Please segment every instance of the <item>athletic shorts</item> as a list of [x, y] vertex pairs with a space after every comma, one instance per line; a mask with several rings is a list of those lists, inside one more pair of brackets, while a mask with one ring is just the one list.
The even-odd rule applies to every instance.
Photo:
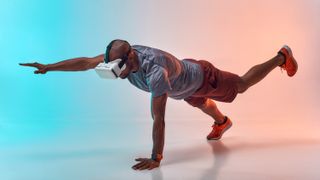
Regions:
[[200, 60], [186, 59], [186, 60], [194, 62], [198, 64], [202, 67], [204, 73], [204, 77], [203, 82], [201, 86], [195, 93], [188, 97], [184, 99], [187, 102], [194, 107], [198, 107], [204, 104], [208, 98], [218, 101], [222, 102], [226, 102], [230, 103], [235, 99], [238, 93], [237, 84], [242, 79], [238, 75], [225, 71], [220, 70], [212, 65], [210, 62], [204, 60]]

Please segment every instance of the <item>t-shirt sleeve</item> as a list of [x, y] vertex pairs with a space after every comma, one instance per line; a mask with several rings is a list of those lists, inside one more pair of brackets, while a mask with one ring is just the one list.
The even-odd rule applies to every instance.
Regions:
[[150, 92], [152, 93], [152, 97], [155, 97], [160, 96], [168, 92], [171, 88], [170, 82], [168, 77], [168, 73], [167, 70], [162, 67], [158, 65], [153, 65], [153, 66], [147, 74], [147, 83], [149, 87]]

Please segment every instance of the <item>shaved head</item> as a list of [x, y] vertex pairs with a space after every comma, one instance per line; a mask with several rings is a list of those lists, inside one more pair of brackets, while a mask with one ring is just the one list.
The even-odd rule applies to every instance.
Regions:
[[128, 54], [129, 51], [131, 47], [129, 43], [128, 42], [124, 40], [117, 39], [112, 41], [111, 41], [108, 46], [107, 50], [106, 55], [109, 61], [112, 61], [116, 59], [121, 58]]
[[108, 44], [107, 49], [105, 55], [105, 63], [108, 63], [117, 59], [121, 59], [120, 64], [119, 62], [119, 67], [122, 67], [123, 64], [126, 65], [124, 70], [122, 70], [121, 74], [118, 76], [123, 79], [127, 77], [131, 72], [136, 72], [139, 68], [139, 62], [138, 57], [135, 51], [127, 41], [119, 39], [115, 39]]

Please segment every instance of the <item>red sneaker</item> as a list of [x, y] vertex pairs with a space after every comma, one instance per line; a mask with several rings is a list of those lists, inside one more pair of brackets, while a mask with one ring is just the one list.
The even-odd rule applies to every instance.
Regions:
[[226, 116], [224, 117], [226, 118], [224, 123], [223, 124], [219, 124], [215, 123], [212, 125], [212, 129], [213, 128], [211, 132], [207, 137], [207, 140], [219, 140], [222, 136], [225, 131], [229, 129], [232, 125], [232, 123], [230, 119]]
[[292, 77], [293, 76], [294, 76], [298, 69], [298, 65], [296, 60], [294, 58], [291, 50], [289, 46], [285, 45], [279, 50], [278, 54], [281, 54], [285, 56], [285, 63], [279, 66], [283, 69], [287, 71], [288, 76]]

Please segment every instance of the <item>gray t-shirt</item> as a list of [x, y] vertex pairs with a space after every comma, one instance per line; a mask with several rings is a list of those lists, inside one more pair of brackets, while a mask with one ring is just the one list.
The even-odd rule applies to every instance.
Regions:
[[168, 92], [168, 96], [175, 99], [183, 99], [191, 95], [202, 85], [203, 79], [203, 73], [202, 69], [199, 64], [184, 60], [181, 61], [172, 55], [168, 53], [158, 49], [139, 45], [133, 45], [132, 47], [137, 54], [139, 61], [139, 70], [134, 73], [130, 73], [127, 77], [131, 84], [142, 90], [152, 93], [152, 97], [156, 97], [161, 95]]

